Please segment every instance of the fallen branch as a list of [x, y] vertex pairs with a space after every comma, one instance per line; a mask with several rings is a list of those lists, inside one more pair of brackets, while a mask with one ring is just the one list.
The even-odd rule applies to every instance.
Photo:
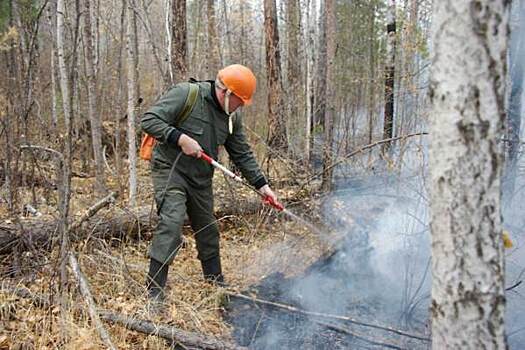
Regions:
[[414, 334], [395, 329], [391, 327], [368, 323], [367, 322], [359, 321], [350, 317], [303, 310], [293, 306], [264, 300], [236, 293], [226, 291], [225, 294], [232, 297], [254, 302], [255, 303], [274, 307], [292, 312], [310, 316], [339, 320], [366, 327], [374, 328], [394, 333], [403, 336], [428, 342], [430, 339], [421, 335]]
[[[102, 323], [96, 310], [96, 306], [90, 290], [88, 282], [81, 272], [79, 265], [74, 253], [70, 252], [68, 253], [69, 263], [78, 282], [80, 291], [88, 307], [88, 312], [93, 323], [98, 332], [101, 339], [109, 349], [116, 350], [107, 331]], [[68, 227], [68, 233], [79, 227], [85, 221], [97, 213], [101, 209], [115, 201], [116, 194], [112, 192], [107, 196], [96, 203], [92, 206], [74, 223]]]
[[113, 344], [109, 335], [102, 322], [96, 309], [96, 305], [90, 291], [89, 286], [87, 281], [83, 275], [79, 267], [78, 262], [74, 254], [70, 252], [69, 255], [69, 262], [75, 276], [79, 284], [80, 291], [83, 296], [85, 301], [88, 306], [88, 312], [93, 323], [98, 332], [101, 339], [106, 345], [108, 348], [117, 350]]
[[328, 322], [324, 322], [319, 320], [313, 320], [317, 323], [335, 331], [342, 333], [347, 334], [360, 340], [370, 344], [392, 349], [401, 350], [406, 349], [397, 345], [384, 342], [373, 339], [371, 339], [353, 331], [343, 326], [339, 325], [335, 325]]
[[158, 336], [173, 342], [181, 343], [185, 345], [196, 347], [200, 349], [215, 349], [219, 350], [240, 349], [245, 349], [244, 347], [240, 347], [232, 343], [224, 341], [220, 339], [192, 332], [185, 331], [169, 326], [156, 324], [149, 321], [132, 318], [119, 314], [114, 313], [107, 311], [101, 311], [99, 316], [103, 319], [110, 322], [120, 324], [129, 329], [150, 335]]
[[102, 199], [96, 203], [85, 212], [77, 221], [69, 226], [68, 231], [74, 231], [78, 229], [81, 225], [81, 224], [94, 215], [100, 210], [106, 206], [114, 202], [118, 195], [117, 193], [111, 192], [110, 194]]

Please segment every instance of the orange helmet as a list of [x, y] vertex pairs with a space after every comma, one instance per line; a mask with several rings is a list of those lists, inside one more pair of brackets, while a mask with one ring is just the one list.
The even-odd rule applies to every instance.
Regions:
[[218, 73], [218, 77], [225, 87], [242, 100], [244, 105], [250, 105], [252, 102], [252, 97], [256, 88], [256, 78], [250, 69], [240, 64], [234, 64], [221, 69]]

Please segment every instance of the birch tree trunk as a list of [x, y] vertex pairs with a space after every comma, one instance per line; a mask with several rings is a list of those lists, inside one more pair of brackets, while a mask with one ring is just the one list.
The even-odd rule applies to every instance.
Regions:
[[508, 12], [509, 2], [504, 0], [481, 0], [457, 1], [434, 1], [433, 7], [432, 36], [434, 48], [432, 60], [430, 95], [432, 106], [430, 162], [431, 182], [432, 282], [432, 349], [506, 349], [504, 330], [505, 297], [504, 292], [504, 263], [500, 206], [500, 181], [502, 162], [500, 142], [505, 116], [505, 83]]
[[323, 172], [321, 188], [325, 191], [330, 191], [332, 186], [333, 169], [332, 165], [333, 161], [333, 136], [335, 113], [335, 62], [336, 40], [335, 0], [325, 0], [326, 42], [326, 52], [327, 56], [326, 77], [326, 110], [324, 120], [324, 137], [325, 135], [323, 154]]
[[[384, 116], [383, 139], [393, 138], [394, 112], [394, 93], [395, 71], [396, 32], [396, 7], [395, 0], [389, 0], [389, 5], [387, 11], [387, 48], [385, 68], [385, 99]], [[382, 147], [383, 153], [387, 153], [390, 148], [390, 143], [385, 143]]]
[[102, 127], [101, 118], [97, 110], [96, 74], [95, 72], [96, 54], [94, 45], [93, 24], [92, 10], [90, 5], [91, 1], [86, 1], [84, 14], [85, 58], [86, 70], [87, 76], [88, 114], [91, 127], [91, 131], [93, 150], [95, 165], [96, 183], [95, 187], [98, 194], [105, 193], [105, 182], [104, 165], [102, 143]]
[[186, 0], [172, 0], [172, 12], [171, 35], [172, 42], [171, 45], [171, 61], [173, 76], [173, 83], [187, 80], [188, 69], [187, 66], [187, 36], [186, 13]]
[[306, 67], [306, 109], [305, 142], [305, 165], [309, 166], [311, 157], [313, 140], [312, 132], [314, 124], [314, 113], [313, 109], [315, 96], [315, 86], [316, 78], [314, 71], [316, 64], [316, 59], [315, 55], [316, 51], [316, 36], [317, 10], [316, 1], [308, 0], [307, 10], [307, 36], [308, 46], [307, 53], [308, 57]]
[[127, 45], [127, 84], [128, 90], [127, 117], [128, 125], [127, 129], [128, 147], [129, 177], [129, 199], [128, 203], [131, 208], [136, 207], [137, 179], [137, 170], [136, 166], [137, 162], [136, 137], [136, 129], [135, 125], [136, 111], [136, 103], [137, 99], [136, 94], [136, 81], [135, 56], [137, 53], [133, 51], [135, 47], [134, 42], [134, 30], [132, 17], [134, 16], [134, 0], [128, 0], [128, 8], [126, 41]]
[[282, 92], [281, 63], [279, 43], [279, 35], [277, 25], [277, 13], [275, 0], [264, 0], [264, 19], [265, 35], [266, 57], [266, 67], [268, 83], [268, 145], [275, 151], [286, 151], [287, 147], [286, 124], [284, 120], [284, 115], [282, 111]]

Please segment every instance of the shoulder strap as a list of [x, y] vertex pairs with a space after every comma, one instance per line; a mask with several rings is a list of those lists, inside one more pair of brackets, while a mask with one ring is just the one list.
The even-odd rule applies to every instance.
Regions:
[[183, 108], [181, 112], [178, 116], [177, 118], [176, 125], [177, 127], [181, 125], [189, 116], [196, 102], [199, 90], [199, 85], [194, 83], [189, 83], [189, 91]]

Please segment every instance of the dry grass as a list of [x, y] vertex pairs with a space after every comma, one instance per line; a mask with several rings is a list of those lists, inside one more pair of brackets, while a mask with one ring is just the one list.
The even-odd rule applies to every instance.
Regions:
[[[174, 326], [189, 331], [194, 331], [226, 338], [230, 337], [230, 328], [222, 321], [221, 312], [224, 304], [223, 289], [212, 286], [203, 281], [194, 241], [189, 228], [185, 228], [188, 244], [181, 250], [170, 268], [167, 292], [168, 310], [165, 314], [151, 318], [146, 309], [146, 294], [144, 283], [148, 265], [147, 253], [150, 242], [145, 240], [121, 242], [91, 240], [87, 243], [81, 242], [75, 247], [81, 268], [89, 281], [92, 292], [99, 307], [132, 316]], [[70, 312], [64, 317], [68, 320], [67, 332], [69, 336], [67, 343], [60, 343], [59, 310], [56, 291], [58, 284], [58, 249], [38, 257], [22, 257], [24, 277], [9, 280], [10, 285], [17, 284], [30, 288], [32, 292], [51, 296], [52, 306], [45, 308], [40, 308], [32, 304], [30, 300], [0, 292], [0, 349], [99, 349], [104, 348], [90, 322], [86, 306], [78, 292], [71, 273], [69, 296]], [[219, 221], [221, 232], [221, 252], [225, 277], [233, 290], [242, 290], [271, 273], [279, 271], [289, 275], [297, 273], [305, 268], [322, 253], [323, 245], [302, 226], [276, 215], [267, 208], [257, 214], [249, 217], [228, 217]], [[169, 349], [169, 344], [164, 340], [125, 329], [118, 325], [105, 324], [115, 345], [120, 349]], [[97, 201], [88, 189], [92, 180], [76, 179], [73, 184], [74, 193], [72, 209], [73, 214]], [[140, 204], [146, 205], [151, 203], [151, 188], [147, 168], [139, 169], [140, 179]], [[231, 192], [222, 176], [217, 174], [215, 183], [217, 196], [216, 201], [231, 200]], [[254, 196], [245, 189], [240, 189], [234, 185], [237, 198], [249, 198]], [[277, 190], [283, 198], [293, 193], [292, 188]], [[53, 215], [53, 206], [42, 206], [45, 215]]]

